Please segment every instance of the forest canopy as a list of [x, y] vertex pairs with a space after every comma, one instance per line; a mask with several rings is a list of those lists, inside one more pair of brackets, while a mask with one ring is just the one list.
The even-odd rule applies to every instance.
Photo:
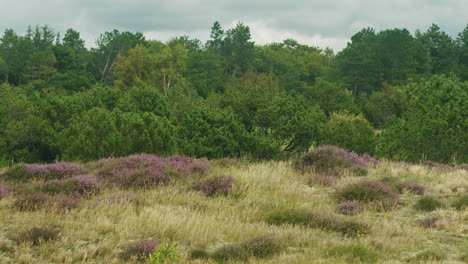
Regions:
[[378, 31], [372, 28], [365, 28], [353, 35], [346, 47], [336, 54], [331, 50], [302, 44], [293, 39], [258, 46], [251, 38], [250, 28], [241, 22], [228, 30], [216, 21], [211, 28], [210, 39], [205, 43], [187, 36], [174, 37], [166, 43], [146, 39], [142, 33], [115, 30], [102, 33], [92, 48], [87, 48], [78, 30], [69, 29], [62, 35], [49, 26], [29, 27], [23, 36], [8, 28], [0, 38], [0, 122], [0, 162], [50, 162], [56, 160], [83, 161], [141, 153], [150, 153], [164, 156], [177, 154], [211, 158], [232, 157], [247, 157], [253, 159], [280, 159], [296, 155], [323, 144], [337, 145], [358, 153], [369, 153], [378, 157], [416, 162], [425, 159], [441, 162], [468, 163], [468, 106], [468, 25], [454, 39], [433, 23], [427, 30], [418, 30], [413, 34], [406, 29], [390, 29]]

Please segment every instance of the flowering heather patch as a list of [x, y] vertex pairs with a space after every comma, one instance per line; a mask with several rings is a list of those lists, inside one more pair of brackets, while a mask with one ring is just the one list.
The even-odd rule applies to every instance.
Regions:
[[42, 208], [48, 201], [49, 203], [50, 196], [44, 193], [35, 193], [33, 194], [28, 194], [17, 197], [17, 198], [14, 204], [14, 207], [21, 211], [34, 210]]
[[375, 202], [380, 202], [384, 210], [388, 210], [394, 208], [399, 202], [399, 195], [393, 191], [391, 187], [381, 182], [369, 180], [365, 180], [360, 182], [348, 185], [343, 188], [336, 193], [336, 197], [340, 202], [345, 201], [359, 201], [364, 203]]
[[77, 196], [60, 194], [59, 195], [51, 196], [47, 202], [47, 206], [48, 205], [52, 208], [56, 209], [57, 211], [62, 212], [77, 208], [80, 206], [80, 198]]
[[140, 260], [146, 259], [148, 257], [156, 250], [159, 244], [157, 241], [153, 240], [144, 240], [146, 241], [141, 241], [128, 245], [120, 255], [121, 258], [127, 260], [132, 259], [130, 258], [135, 257]]
[[9, 195], [9, 191], [5, 186], [1, 185], [0, 186], [0, 201], [3, 198], [7, 197]]
[[44, 192], [50, 194], [56, 194], [58, 193], [69, 194], [90, 195], [98, 190], [98, 183], [96, 178], [92, 176], [83, 175], [79, 175], [72, 178], [61, 180], [56, 180], [48, 181], [38, 188]]
[[370, 228], [366, 223], [338, 218], [327, 213], [319, 213], [301, 210], [286, 210], [275, 212], [268, 216], [266, 220], [268, 223], [277, 225], [286, 224], [299, 225], [307, 227], [321, 229], [327, 231], [338, 232], [344, 235], [354, 237], [358, 235], [364, 235], [370, 232]]
[[361, 203], [357, 201], [346, 201], [339, 203], [337, 206], [337, 210], [340, 214], [347, 215], [354, 215], [358, 214], [362, 212], [362, 207], [363, 207]]
[[213, 178], [205, 180], [200, 182], [195, 185], [195, 189], [201, 191], [206, 194], [206, 195], [211, 197], [217, 195], [227, 195], [231, 188], [232, 188], [233, 182], [233, 178], [230, 176], [218, 176]]
[[21, 164], [14, 167], [9, 170], [5, 173], [5, 177], [10, 180], [19, 180], [42, 179], [48, 180], [57, 179], [61, 179], [72, 176], [82, 174], [86, 171], [81, 164], [62, 162], [57, 163], [45, 164]]
[[184, 156], [174, 156], [163, 158], [154, 155], [146, 154], [134, 155], [127, 157], [110, 160], [109, 163], [103, 165], [102, 169], [98, 171], [97, 176], [102, 180], [109, 184], [124, 188], [138, 188], [149, 187], [160, 184], [166, 184], [171, 182], [178, 178], [184, 178], [193, 175], [194, 173], [203, 174], [208, 170], [209, 164], [207, 160], [199, 160]]
[[296, 168], [307, 171], [312, 170], [318, 173], [333, 173], [345, 169], [349, 169], [358, 174], [366, 174], [368, 166], [372, 165], [374, 161], [367, 156], [364, 158], [354, 153], [335, 146], [326, 145], [313, 150], [303, 155], [297, 163], [296, 161]]
[[447, 169], [452, 168], [449, 165], [445, 164], [432, 161], [428, 160], [424, 162], [425, 165], [438, 168], [442, 168]]
[[415, 182], [402, 182], [397, 185], [398, 189], [401, 193], [404, 190], [406, 190], [414, 194], [421, 195], [423, 195], [425, 191], [426, 187], [422, 184]]
[[280, 252], [282, 248], [279, 242], [275, 237], [267, 235], [262, 235], [245, 240], [237, 244], [226, 246], [219, 249], [214, 252], [212, 256], [213, 259], [218, 262], [224, 262], [232, 260], [240, 260], [246, 262], [250, 257], [261, 258], [266, 258]]
[[424, 218], [423, 218], [416, 221], [417, 225], [426, 228], [434, 228], [438, 225], [437, 224], [441, 219], [440, 217], [434, 216], [429, 216]]

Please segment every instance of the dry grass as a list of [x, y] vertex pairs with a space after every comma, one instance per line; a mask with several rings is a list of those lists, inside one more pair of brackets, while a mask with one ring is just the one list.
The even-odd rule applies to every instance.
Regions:
[[[46, 208], [38, 211], [17, 211], [14, 206], [14, 195], [0, 200], [0, 263], [127, 263], [118, 256], [127, 244], [133, 242], [152, 239], [162, 242], [178, 242], [182, 256], [180, 263], [215, 263], [208, 259], [191, 260], [188, 253], [193, 249], [205, 249], [209, 254], [224, 246], [240, 242], [255, 236], [272, 235], [280, 240], [285, 246], [281, 253], [264, 259], [251, 259], [250, 263], [348, 263], [353, 253], [327, 254], [331, 248], [348, 249], [359, 245], [378, 255], [377, 263], [400, 263], [415, 260], [429, 249], [436, 248], [446, 253], [442, 262], [451, 263], [463, 263], [462, 259], [468, 246], [468, 209], [460, 210], [450, 207], [427, 213], [414, 210], [414, 205], [419, 196], [404, 191], [400, 197], [402, 204], [394, 211], [380, 212], [367, 207], [360, 215], [345, 217], [371, 224], [371, 233], [359, 238], [343, 236], [337, 233], [291, 225], [268, 225], [264, 219], [271, 211], [286, 209], [300, 209], [334, 213], [337, 203], [333, 196], [337, 189], [364, 179], [378, 179], [391, 176], [404, 180], [419, 181], [427, 186], [426, 193], [437, 197], [449, 205], [453, 201], [467, 192], [468, 172], [461, 170], [445, 170], [421, 166], [409, 166], [393, 163], [383, 163], [369, 170], [368, 176], [350, 176], [341, 178], [332, 186], [308, 185], [303, 175], [293, 169], [289, 162], [265, 162], [238, 166], [213, 166], [207, 177], [215, 175], [231, 175], [234, 182], [231, 192], [227, 196], [209, 197], [192, 189], [189, 181], [142, 191], [125, 191], [136, 194], [139, 202], [95, 203], [98, 198], [124, 192], [117, 190], [105, 190], [95, 197], [83, 200], [81, 207], [59, 214]], [[36, 226], [47, 226], [60, 228], [58, 239], [34, 245], [15, 241], [17, 234]], [[431, 215], [441, 218], [436, 228], [424, 228], [417, 225], [417, 220]], [[359, 257], [353, 261], [359, 262]]]

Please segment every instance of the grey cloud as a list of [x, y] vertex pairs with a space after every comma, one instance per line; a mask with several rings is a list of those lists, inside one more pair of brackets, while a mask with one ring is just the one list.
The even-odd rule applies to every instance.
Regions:
[[[226, 27], [239, 19], [248, 24], [262, 23], [279, 32], [287, 32], [304, 36], [318, 35], [326, 39], [348, 39], [363, 27], [371, 26], [379, 30], [398, 27], [404, 27], [413, 32], [417, 29], [426, 30], [432, 22], [437, 24], [454, 38], [467, 24], [468, 5], [465, 0], [400, 0], [386, 1], [364, 0], [317, 0], [313, 1], [301, 0], [239, 0], [235, 1], [213, 0], [187, 0], [183, 1], [169, 0], [102, 0], [98, 1], [86, 0], [45, 0], [39, 1], [29, 0], [0, 0], [0, 29], [13, 28], [18, 32], [24, 32], [28, 25], [47, 24], [59, 31], [64, 32], [69, 27], [75, 28], [86, 36], [88, 44], [102, 32], [114, 29], [147, 32], [193, 32], [208, 31], [214, 21], [218, 20]], [[281, 34], [275, 38], [281, 42]]]

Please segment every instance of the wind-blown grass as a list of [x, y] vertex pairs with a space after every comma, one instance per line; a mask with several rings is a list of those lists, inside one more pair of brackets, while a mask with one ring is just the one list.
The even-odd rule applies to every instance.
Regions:
[[[346, 263], [350, 261], [405, 262], [417, 259], [433, 259], [422, 253], [436, 245], [446, 253], [443, 260], [453, 263], [463, 263], [468, 236], [466, 230], [467, 208], [444, 207], [430, 213], [414, 209], [416, 202], [421, 197], [409, 192], [403, 192], [400, 196], [400, 205], [393, 210], [381, 212], [367, 209], [354, 216], [335, 215], [336, 219], [368, 224], [371, 232], [349, 236], [324, 228], [313, 228], [296, 224], [270, 224], [264, 219], [274, 212], [293, 209], [316, 212], [336, 212], [339, 203], [335, 198], [336, 191], [364, 180], [377, 181], [384, 177], [396, 177], [404, 181], [412, 181], [425, 184], [425, 194], [444, 198], [447, 205], [467, 193], [468, 175], [465, 170], [435, 170], [429, 166], [400, 164], [385, 161], [369, 168], [367, 176], [350, 175], [338, 178], [332, 187], [305, 184], [303, 173], [292, 168], [291, 162], [275, 162], [271, 161], [233, 166], [212, 165], [203, 175], [192, 170], [193, 180], [190, 176], [171, 184], [155, 185], [148, 188], [115, 189], [115, 187], [103, 188], [93, 196], [81, 198], [79, 207], [57, 214], [48, 202], [41, 203], [38, 210], [19, 210], [15, 205], [22, 195], [14, 192], [17, 182], [5, 184], [13, 191], [0, 202], [0, 263], [129, 263], [120, 255], [127, 247], [140, 241], [156, 241], [160, 244], [178, 242], [181, 258], [178, 263], [217, 263], [211, 257], [217, 250], [234, 245], [242, 245], [243, 241], [266, 234], [273, 236], [282, 244], [281, 250], [264, 258], [257, 258], [254, 253], [247, 256], [249, 263], [311, 263]], [[210, 197], [192, 187], [198, 182], [212, 178], [217, 175], [230, 175], [235, 183], [235, 190], [227, 196], [222, 195]], [[60, 235], [44, 243], [16, 243], [15, 237], [34, 227], [60, 229]], [[433, 214], [440, 218], [436, 228], [423, 228], [417, 221]], [[92, 176], [101, 170], [102, 166], [89, 169], [86, 173]], [[190, 256], [194, 249], [204, 253], [200, 259]]]

